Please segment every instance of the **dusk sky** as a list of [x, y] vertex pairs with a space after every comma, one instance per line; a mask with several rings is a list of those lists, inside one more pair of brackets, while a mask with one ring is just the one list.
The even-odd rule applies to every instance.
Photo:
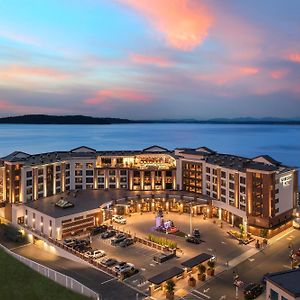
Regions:
[[207, 119], [217, 117], [269, 116], [280, 117], [300, 117], [300, 0], [253, 0], [249, 1], [227, 0], [84, 0], [0, 0], [0, 116], [34, 113], [60, 114], [82, 114], [103, 117], [118, 117], [134, 119], [187, 118]]

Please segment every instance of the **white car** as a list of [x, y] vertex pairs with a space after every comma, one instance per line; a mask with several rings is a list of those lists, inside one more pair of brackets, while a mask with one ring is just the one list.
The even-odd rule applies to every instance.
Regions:
[[106, 255], [105, 251], [101, 250], [95, 250], [93, 251], [88, 251], [85, 253], [85, 257], [86, 255], [87, 257], [95, 259], [103, 257]]
[[112, 217], [112, 221], [113, 221], [120, 224], [126, 224], [126, 218], [122, 217], [124, 216], [117, 215], [113, 215]]
[[119, 274], [129, 271], [133, 271], [135, 268], [133, 264], [125, 262], [123, 262], [119, 263], [119, 264], [115, 266], [114, 270]]

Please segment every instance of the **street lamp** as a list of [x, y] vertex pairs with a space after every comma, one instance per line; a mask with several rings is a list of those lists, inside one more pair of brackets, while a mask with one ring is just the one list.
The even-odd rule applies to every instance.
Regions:
[[239, 288], [243, 283], [240, 279], [239, 275], [238, 275], [237, 271], [234, 270], [233, 273], [233, 284], [235, 287], [235, 298], [238, 299], [239, 299]]

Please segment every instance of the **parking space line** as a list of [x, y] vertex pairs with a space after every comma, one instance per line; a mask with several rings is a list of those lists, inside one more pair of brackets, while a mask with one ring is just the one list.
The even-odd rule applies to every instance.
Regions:
[[192, 293], [200, 294], [199, 295], [208, 299], [212, 298], [211, 297], [205, 294], [200, 292], [201, 291], [196, 290], [192, 290]]
[[117, 279], [118, 278], [113, 277], [115, 278], [112, 278], [103, 282], [99, 283], [102, 285]]

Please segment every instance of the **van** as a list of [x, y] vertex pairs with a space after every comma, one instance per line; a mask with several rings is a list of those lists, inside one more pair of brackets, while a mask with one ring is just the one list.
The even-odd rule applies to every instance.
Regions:
[[297, 218], [293, 220], [293, 228], [298, 229], [300, 229], [300, 218]]

